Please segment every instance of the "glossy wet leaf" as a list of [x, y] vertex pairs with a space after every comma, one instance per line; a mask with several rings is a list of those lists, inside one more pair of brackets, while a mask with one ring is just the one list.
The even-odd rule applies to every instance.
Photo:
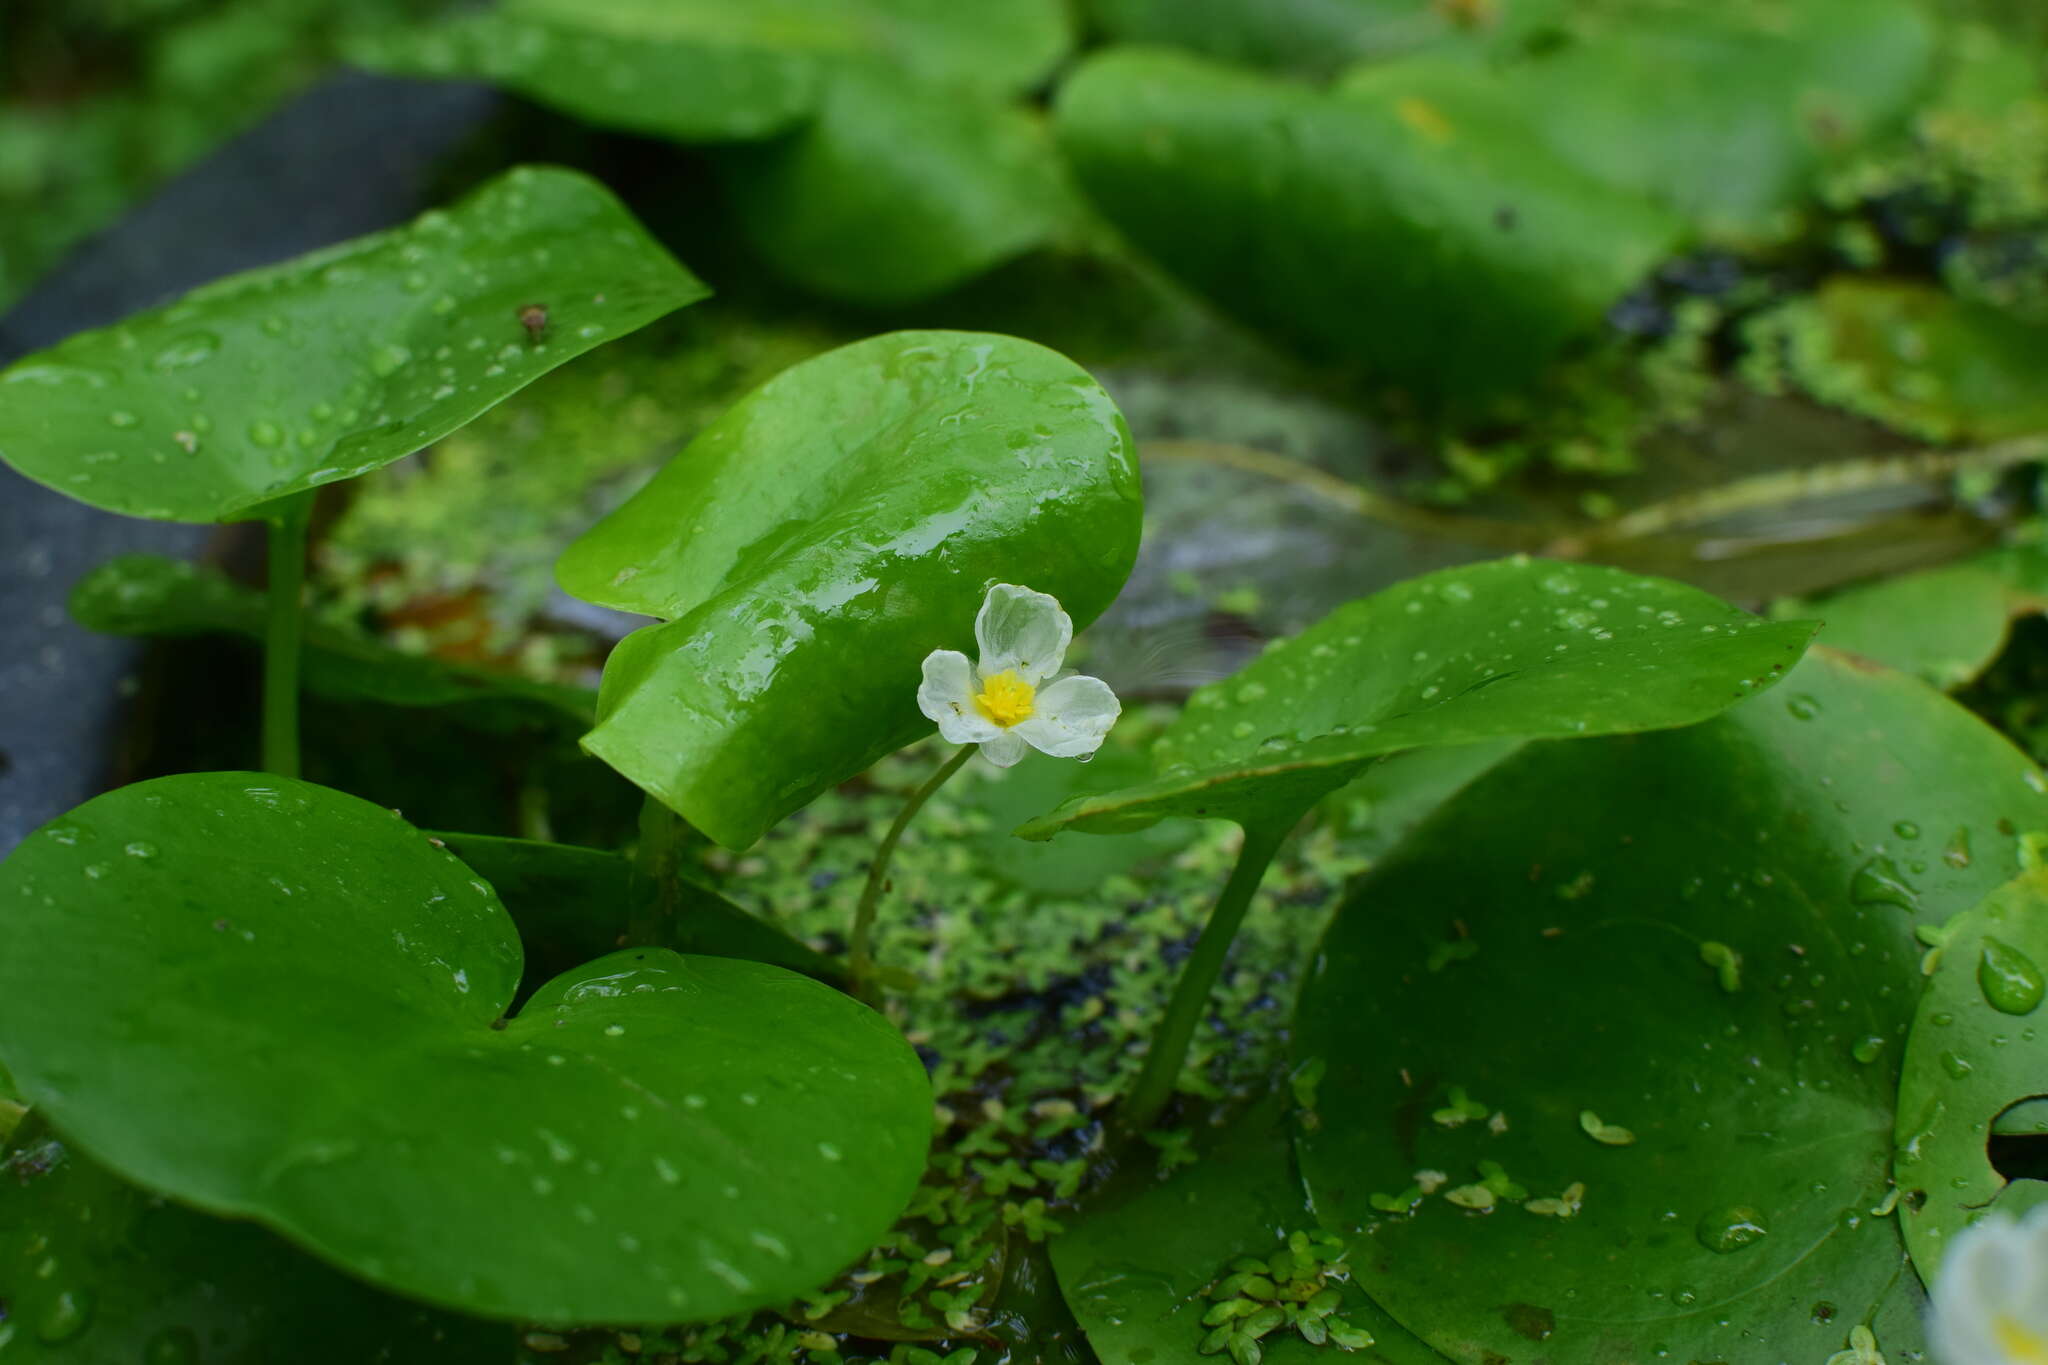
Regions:
[[[398, 706], [459, 706], [489, 708], [533, 720], [538, 709], [553, 726], [587, 724], [595, 709], [595, 695], [586, 689], [536, 681], [502, 671], [473, 667], [395, 649], [362, 633], [309, 621], [301, 667], [304, 687], [334, 699], [371, 701]], [[117, 635], [157, 637], [229, 634], [260, 641], [266, 632], [267, 604], [265, 594], [232, 581], [216, 569], [166, 557], [139, 554], [121, 556], [96, 568], [75, 586], [67, 602], [72, 616], [90, 629]]]
[[1198, 690], [1155, 749], [1155, 776], [1148, 782], [1071, 802], [1018, 830], [1026, 838], [1047, 838], [1066, 827], [1106, 833], [1138, 827], [1168, 815], [1191, 815], [1286, 828], [1322, 796], [1355, 778], [1376, 758], [1399, 750], [1507, 739], [1582, 736], [1679, 726], [1705, 719], [1772, 683], [1801, 656], [1812, 624], [1766, 622], [1685, 585], [1604, 568], [1516, 558], [1439, 571], [1346, 605], [1299, 635], [1274, 646], [1238, 674]]
[[2048, 405], [2037, 379], [2048, 359], [2048, 328], [1918, 282], [1842, 277], [1828, 281], [1814, 295], [1788, 303], [1772, 319], [1790, 376], [1817, 399], [1869, 416], [1915, 436], [1941, 443], [1997, 440], [2037, 433], [2048, 427]]
[[1907, 1041], [1898, 1101], [1896, 1180], [1901, 1191], [1900, 1216], [1908, 1248], [1922, 1277], [1933, 1284], [1949, 1241], [1991, 1209], [2016, 1212], [2048, 1195], [2048, 1184], [2033, 1179], [2008, 1180], [1992, 1163], [1986, 1148], [1991, 1129], [2006, 1111], [2048, 1094], [2048, 1041], [2042, 1034], [2043, 965], [2048, 963], [2048, 873], [2034, 868], [2003, 887], [1951, 923]]
[[[1906, 676], [1819, 649], [1776, 689], [1697, 727], [1525, 749], [1467, 788], [1362, 880], [1329, 929], [1296, 1013], [1296, 1063], [1324, 1059], [1317, 1125], [1297, 1142], [1315, 1208], [1334, 1225], [1369, 1224], [1358, 1263], [1365, 1289], [1402, 1322], [1459, 1362], [1652, 1358], [1660, 1348], [1676, 1360], [1825, 1359], [1849, 1325], [1900, 1293], [1903, 1249], [1895, 1222], [1872, 1213], [1886, 1198], [1899, 1061], [1921, 980], [1917, 926], [1941, 923], [2011, 875], [2019, 831], [2048, 815], [2033, 765], [1969, 713]], [[1542, 1216], [1514, 1199], [1477, 1214], [1432, 1195], [1410, 1216], [1376, 1209], [1371, 1196], [1403, 1191], [1419, 1166], [1468, 1182], [1491, 1160], [1534, 1201], [1583, 1185], [1576, 1217]], [[1489, 1118], [1453, 1126], [1437, 1119], [1455, 1086]], [[1915, 1346], [1908, 1309], [1887, 1308], [1892, 1351]], [[1586, 1112], [1635, 1139], [1613, 1146], [1588, 1135]], [[1429, 971], [1439, 946], [1457, 936], [1477, 950]]]
[[1787, 600], [1774, 605], [1773, 614], [1823, 619], [1820, 641], [1912, 673], [1948, 691], [1974, 681], [1996, 660], [2006, 644], [2013, 618], [2048, 609], [2048, 556], [2037, 546], [2014, 546], [1953, 564], [1854, 587], [1819, 600]]
[[1910, 0], [1811, 0], [1769, 13], [1733, 6], [1640, 6], [1586, 24], [1571, 38], [1543, 43], [1513, 62], [1490, 64], [1430, 58], [1360, 67], [1339, 85], [1347, 93], [1414, 102], [1483, 138], [1511, 131], [1606, 185], [1647, 196], [1680, 216], [1694, 234], [1737, 240], [1781, 236], [1824, 166], [1901, 127], [1932, 73], [1935, 27]]
[[832, 78], [812, 121], [773, 144], [736, 151], [722, 163], [739, 228], [760, 254], [783, 276], [818, 292], [864, 304], [896, 304], [937, 293], [1070, 232], [1077, 210], [1042, 118], [1022, 106], [906, 81], [884, 66], [851, 67]]
[[1565, 163], [1503, 118], [1475, 128], [1398, 97], [1338, 96], [1164, 50], [1113, 49], [1089, 59], [1061, 89], [1054, 123], [1082, 187], [1115, 225], [1174, 274], [1247, 322], [1271, 330], [1317, 356], [1359, 361], [1374, 379], [1405, 387], [1428, 401], [1467, 396], [1514, 385], [1538, 369], [1568, 337], [1587, 329], [1677, 241], [1677, 223], [1636, 196], [1611, 189]]
[[107, 511], [178, 521], [229, 521], [256, 515], [274, 499], [370, 471], [424, 447], [558, 365], [709, 293], [646, 234], [606, 189], [579, 173], [553, 167], [521, 167], [493, 180], [448, 210], [430, 211], [412, 224], [202, 286], [172, 304], [75, 336], [0, 373], [0, 457], [32, 479]]
[[7, 1306], [5, 1356], [24, 1365], [271, 1365], [280, 1360], [356, 1365], [375, 1360], [397, 1365], [504, 1365], [517, 1349], [513, 1329], [389, 1297], [317, 1261], [252, 1223], [220, 1219], [197, 1213], [124, 1182], [34, 1118], [19, 1132], [0, 1168], [0, 1299]]
[[[1199, 1350], [1212, 1329], [1202, 1321], [1219, 1300], [1208, 1293], [1240, 1257], [1266, 1258], [1285, 1245], [1286, 1233], [1321, 1231], [1293, 1168], [1290, 1139], [1294, 1118], [1282, 1106], [1267, 1103], [1242, 1119], [1199, 1162], [1165, 1182], [1126, 1180], [1123, 1188], [1065, 1218], [1068, 1230], [1050, 1244], [1060, 1287], [1102, 1365], [1205, 1365], [1230, 1358]], [[1355, 1279], [1331, 1277], [1327, 1283], [1343, 1297], [1336, 1315], [1373, 1336], [1375, 1345], [1342, 1357], [1376, 1365], [1431, 1365], [1444, 1359], [1372, 1304]], [[1287, 1325], [1260, 1339], [1265, 1359], [1275, 1365], [1309, 1365], [1329, 1357]]]
[[459, 15], [431, 26], [386, 34], [357, 45], [355, 59], [381, 69], [430, 77], [486, 79], [598, 125], [692, 143], [758, 139], [785, 130], [813, 113], [832, 74], [850, 64], [882, 60], [907, 79], [1002, 94], [1026, 89], [1065, 51], [1070, 23], [1058, 0], [983, 0], [970, 9], [922, 0], [768, 0], [736, 5], [726, 0], [509, 0], [492, 10]]
[[1114, 598], [1134, 560], [1142, 517], [1134, 451], [1125, 423], [1103, 390], [1072, 362], [1029, 342], [982, 333], [888, 333], [795, 365], [726, 411], [632, 499], [568, 548], [557, 567], [562, 586], [585, 600], [669, 619], [626, 638], [607, 661], [597, 723], [584, 745], [720, 843], [741, 848], [788, 812], [931, 728], [914, 703], [922, 659], [935, 648], [972, 648], [974, 620], [990, 583], [1013, 581], [1056, 596], [1080, 629]]
[[[493, 887], [517, 927], [525, 953], [522, 991], [530, 992], [553, 976], [619, 949], [637, 898], [650, 892], [647, 882], [637, 880], [630, 860], [618, 854], [563, 844], [472, 834], [446, 833], [435, 836]], [[683, 953], [737, 958], [780, 966], [823, 981], [838, 982], [845, 974], [839, 964], [728, 900], [711, 887], [684, 878], [676, 917], [669, 924], [670, 936], [659, 945]]]
[[488, 1315], [555, 1322], [691, 1321], [782, 1301], [819, 1283], [864, 1251], [898, 1214], [920, 1175], [931, 1119], [923, 1067], [891, 1026], [835, 991], [777, 967], [650, 948], [612, 954], [550, 980], [502, 1027], [521, 971], [520, 941], [496, 896], [465, 864], [388, 811], [323, 788], [254, 773], [163, 778], [102, 795], [33, 834], [0, 868], [11, 941], [0, 970], [0, 1056], [51, 1123], [129, 1180], [211, 1211], [252, 1217], [368, 1280], [410, 1295]]

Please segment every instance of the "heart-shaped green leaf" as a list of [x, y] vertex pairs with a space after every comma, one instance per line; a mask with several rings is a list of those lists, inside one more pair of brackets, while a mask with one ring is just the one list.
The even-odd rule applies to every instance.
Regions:
[[215, 1212], [253, 1217], [377, 1284], [476, 1313], [560, 1322], [651, 1322], [709, 1318], [781, 1301], [820, 1282], [869, 1247], [899, 1213], [920, 1176], [930, 1125], [929, 1086], [911, 1049], [882, 1019], [818, 983], [764, 964], [647, 949], [617, 953], [551, 980], [508, 1020], [522, 953], [508, 916], [472, 870], [385, 809], [306, 783], [231, 772], [171, 777], [107, 793], [43, 828], [0, 866], [0, 901], [9, 908], [9, 950], [0, 961], [0, 1053], [24, 1091], [67, 1136], [135, 1182]]
[[557, 569], [564, 588], [590, 601], [670, 619], [626, 638], [606, 663], [598, 723], [584, 745], [721, 844], [741, 848], [788, 812], [930, 728], [914, 704], [921, 663], [930, 650], [965, 646], [988, 586], [1016, 582], [1057, 597], [1079, 628], [1112, 601], [1136, 559], [1142, 503], [1131, 436], [1111, 400], [1087, 374], [1056, 353], [1013, 337], [929, 330], [889, 334], [849, 345], [790, 368], [728, 410], [631, 500], [567, 549]]
[[1070, 21], [1059, 0], [983, 0], [969, 8], [927, 0], [670, 0], [507, 0], [491, 11], [456, 16], [431, 27], [383, 34], [357, 45], [351, 55], [368, 66], [427, 77], [487, 79], [595, 124], [695, 143], [762, 138], [790, 127], [814, 111], [829, 75], [851, 62], [880, 60], [894, 66], [902, 78], [998, 94], [1015, 93], [1036, 82], [1068, 46]]
[[[363, 700], [398, 706], [481, 706], [525, 713], [546, 712], [554, 724], [587, 724], [595, 709], [595, 695], [584, 689], [538, 681], [398, 650], [360, 633], [310, 621], [306, 629], [302, 667], [303, 684], [314, 693], [342, 700]], [[268, 606], [264, 594], [233, 582], [217, 570], [159, 555], [123, 555], [94, 569], [74, 587], [67, 603], [72, 616], [90, 629], [116, 635], [170, 637], [220, 633], [261, 641], [266, 631]]]
[[[1268, 1104], [1241, 1119], [1197, 1164], [1163, 1184], [1147, 1180], [1064, 1218], [1068, 1230], [1050, 1245], [1063, 1295], [1103, 1365], [1208, 1365], [1232, 1357], [1203, 1348], [1216, 1328], [1205, 1321], [1238, 1296], [1216, 1292], [1243, 1258], [1267, 1259], [1285, 1248], [1289, 1233], [1323, 1233], [1293, 1167], [1290, 1114], [1283, 1106]], [[1411, 1335], [1368, 1298], [1349, 1269], [1349, 1254], [1371, 1255], [1370, 1244], [1338, 1236], [1347, 1253], [1322, 1262], [1347, 1270], [1293, 1281], [1334, 1292], [1337, 1302], [1319, 1301], [1309, 1313], [1328, 1335], [1333, 1315], [1339, 1331], [1360, 1330], [1373, 1340], [1347, 1357], [1374, 1365], [1441, 1365], [1443, 1357]], [[1324, 1358], [1296, 1324], [1284, 1322], [1257, 1339], [1263, 1360], [1275, 1365], [1311, 1365]], [[1250, 1301], [1264, 1306], [1265, 1289], [1257, 1286]]]
[[1944, 927], [1938, 966], [1922, 998], [1906, 1049], [1898, 1099], [1895, 1176], [1907, 1246], [1922, 1277], [1932, 1284], [1952, 1236], [1996, 1208], [2018, 1211], [2048, 1196], [2048, 1184], [2032, 1179], [2007, 1180], [1989, 1160], [1986, 1136], [2006, 1110], [2048, 1093], [2048, 1042], [2040, 1033], [2044, 964], [2048, 964], [2048, 872], [2035, 867]]
[[862, 66], [835, 75], [813, 121], [774, 144], [737, 150], [722, 163], [741, 229], [770, 264], [789, 279], [819, 292], [865, 304], [886, 305], [933, 295], [1056, 238], [1078, 212], [1042, 119], [1022, 106], [908, 82], [882, 66]]
[[[1745, 1360], [1764, 1341], [1772, 1359], [1823, 1359], [1873, 1310], [1886, 1350], [1915, 1345], [1911, 1289], [1896, 1225], [1884, 1216], [1901, 1045], [1921, 981], [1915, 931], [1977, 901], [2014, 867], [2017, 830], [2048, 815], [2034, 766], [1976, 718], [1912, 678], [1819, 650], [1776, 691], [1693, 728], [1573, 744], [1532, 744], [1466, 789], [1364, 879], [1330, 928], [1296, 1014], [1297, 1057], [1324, 1061], [1316, 1125], [1297, 1140], [1315, 1209], [1337, 1227], [1365, 1222], [1371, 1252], [1355, 1259], [1367, 1291], [1404, 1324], [1457, 1361], [1510, 1360]], [[1418, 1168], [1444, 1174], [1432, 1194], [1412, 1190]]]
[[366, 472], [418, 450], [565, 361], [708, 294], [706, 288], [651, 240], [607, 190], [581, 174], [552, 167], [523, 167], [499, 177], [448, 210], [282, 264], [222, 279], [109, 328], [81, 333], [0, 373], [0, 458], [38, 482], [105, 510], [138, 516], [195, 522], [241, 520], [281, 497]]
[[[490, 883], [516, 924], [525, 952], [524, 990], [536, 989], [550, 977], [618, 949], [637, 899], [652, 890], [623, 856], [582, 847], [503, 837], [448, 833], [437, 836], [456, 856]], [[661, 946], [682, 953], [738, 958], [783, 967], [829, 983], [841, 982], [845, 974], [839, 964], [729, 901], [712, 888], [682, 878], [675, 912]]]
[[1566, 338], [1593, 325], [1676, 242], [1677, 224], [1645, 200], [1597, 182], [1516, 129], [1507, 117], [1470, 128], [1418, 101], [1339, 96], [1164, 50], [1123, 49], [1092, 57], [1060, 90], [1055, 129], [1083, 187], [1113, 222], [1168, 269], [1239, 316], [1323, 355], [1358, 360], [1377, 376], [1433, 401], [1514, 386], [1541, 366]]
[[515, 1351], [514, 1333], [505, 1326], [450, 1314], [386, 1296], [334, 1271], [251, 1223], [207, 1217], [123, 1182], [32, 1117], [17, 1134], [0, 1172], [0, 1298], [8, 1315], [0, 1325], [0, 1348], [11, 1365], [199, 1365], [270, 1365], [283, 1360], [336, 1365], [503, 1365]]
[[1707, 718], [1774, 681], [1798, 659], [1814, 629], [1810, 623], [1768, 623], [1686, 585], [1601, 567], [1517, 558], [1426, 574], [1340, 608], [1300, 635], [1278, 644], [1236, 675], [1199, 690], [1154, 750], [1158, 774], [1151, 782], [1071, 802], [1016, 831], [1025, 838], [1048, 838], [1066, 827], [1109, 833], [1142, 826], [1168, 815], [1193, 815], [1285, 829], [1322, 796], [1357, 776], [1372, 759], [1404, 749], [1505, 739], [1597, 735], [1685, 725]]

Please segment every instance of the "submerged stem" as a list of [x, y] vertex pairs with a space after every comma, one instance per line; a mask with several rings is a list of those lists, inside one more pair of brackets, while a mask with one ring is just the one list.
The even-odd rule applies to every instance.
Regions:
[[1123, 1126], [1140, 1133], [1152, 1125], [1170, 1102], [1193, 1036], [1251, 900], [1287, 830], [1247, 828], [1236, 865], [1176, 983], [1168, 1008], [1153, 1038], [1142, 1071], [1123, 1108]]
[[313, 495], [310, 490], [279, 503], [268, 524], [267, 563], [268, 585], [268, 618], [266, 627], [262, 713], [262, 762], [265, 770], [288, 778], [300, 775], [299, 703], [299, 672], [304, 626], [302, 601], [307, 541]]
[[962, 747], [934, 772], [908, 799], [877, 848], [855, 915], [849, 938], [849, 970], [854, 995], [873, 1004], [872, 927], [889, 864], [896, 846], [909, 823], [930, 797], [962, 766], [975, 747], [967, 745]]

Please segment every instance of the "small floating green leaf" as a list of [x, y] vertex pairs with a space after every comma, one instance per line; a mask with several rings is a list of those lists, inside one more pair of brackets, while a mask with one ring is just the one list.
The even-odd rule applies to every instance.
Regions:
[[1599, 1115], [1590, 1110], [1583, 1110], [1579, 1115], [1579, 1126], [1586, 1135], [1605, 1145], [1616, 1146], [1634, 1145], [1637, 1136], [1627, 1128], [1603, 1122]]
[[1705, 941], [1700, 946], [1700, 958], [1704, 964], [1715, 969], [1718, 981], [1723, 991], [1732, 994], [1741, 989], [1741, 955], [1728, 945], [1717, 941]]

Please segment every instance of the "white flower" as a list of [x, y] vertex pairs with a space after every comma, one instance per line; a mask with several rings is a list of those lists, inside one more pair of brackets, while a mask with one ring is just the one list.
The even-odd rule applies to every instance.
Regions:
[[2037, 1205], [2019, 1222], [1996, 1212], [1958, 1234], [1945, 1254], [1934, 1289], [1930, 1337], [1941, 1365], [2048, 1365], [2048, 1205]]
[[991, 586], [975, 622], [980, 654], [978, 666], [957, 650], [935, 650], [924, 659], [918, 705], [949, 743], [980, 745], [983, 756], [998, 766], [1012, 766], [1024, 756], [1027, 745], [1055, 757], [1088, 757], [1095, 752], [1121, 711], [1109, 685], [1093, 677], [1071, 675], [1055, 679], [1072, 637], [1072, 622], [1054, 597], [1009, 583]]

